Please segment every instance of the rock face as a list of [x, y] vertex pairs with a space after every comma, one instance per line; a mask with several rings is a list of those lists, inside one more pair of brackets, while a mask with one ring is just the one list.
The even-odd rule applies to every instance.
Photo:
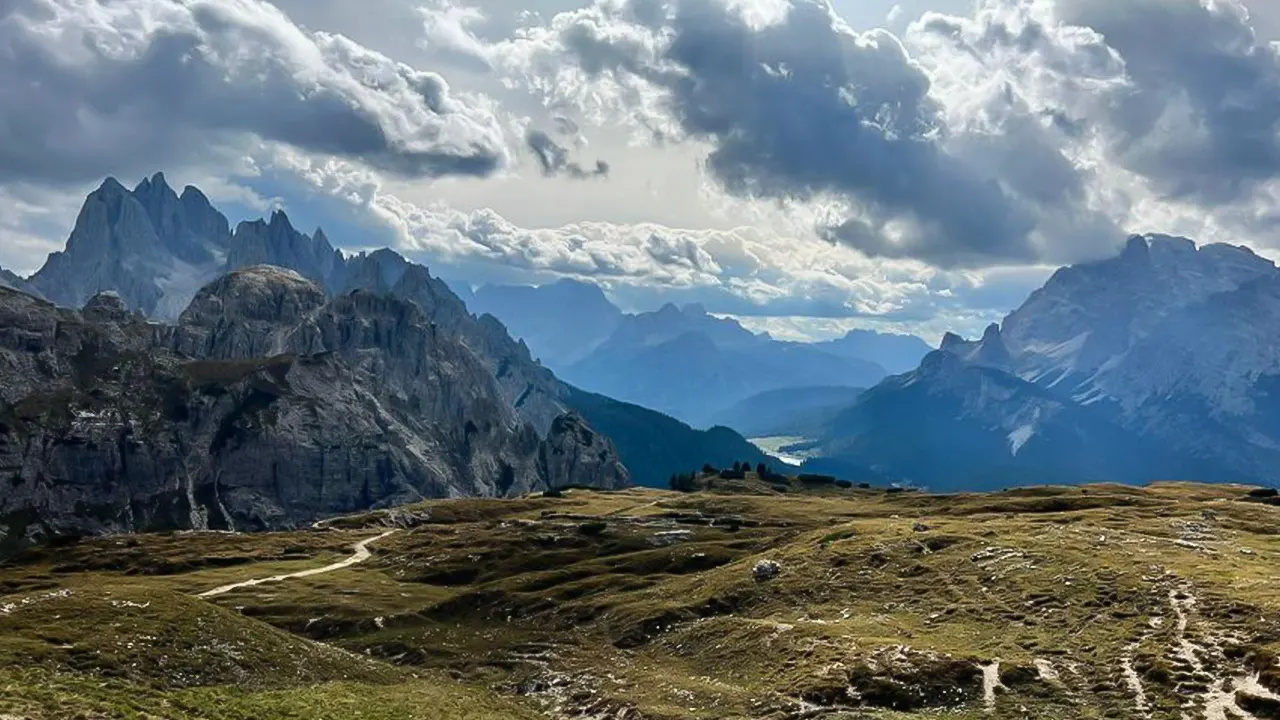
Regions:
[[579, 414], [571, 412], [554, 419], [547, 440], [542, 446], [539, 461], [544, 474], [548, 477], [576, 478], [578, 483], [595, 487], [620, 487], [627, 483], [628, 477], [618, 462], [616, 452], [611, 443], [595, 432]]
[[[1180, 479], [1274, 484], [1280, 459], [1280, 348], [1274, 329], [1280, 326], [1280, 269], [1244, 248], [1221, 245], [1196, 246], [1189, 239], [1135, 235], [1116, 258], [1061, 269], [1000, 325], [992, 325], [977, 342], [949, 334], [916, 372], [881, 384], [825, 429], [821, 452], [831, 458], [884, 469], [935, 488], [1061, 481]], [[945, 465], [982, 470], [982, 478], [965, 481]]]
[[1122, 428], [1109, 414], [1073, 403], [999, 369], [975, 363], [954, 352], [939, 350], [927, 356], [916, 371], [889, 379], [868, 391], [830, 421], [812, 450], [823, 459], [805, 465], [853, 479], [907, 481], [939, 491], [988, 490], [1023, 484], [1050, 484], [1101, 481], [1139, 482], [1170, 477], [1180, 469], [1188, 469], [1176, 456]]
[[26, 280], [11, 272], [1, 267], [0, 268], [0, 288], [5, 288], [23, 291], [28, 293], [35, 294], [33, 288], [32, 290]]
[[[298, 350], [305, 353], [322, 349], [318, 329], [300, 321], [322, 305], [355, 291], [394, 296], [417, 306], [432, 329], [434, 342], [464, 347], [486, 371], [507, 411], [546, 440], [557, 417], [576, 408], [597, 427], [601, 421], [626, 430], [617, 442], [627, 464], [643, 465], [643, 481], [664, 485], [671, 472], [746, 457], [754, 448], [726, 428], [701, 433], [651, 411], [574, 391], [533, 358], [526, 344], [513, 340], [499, 320], [486, 314], [476, 317], [450, 288], [426, 269], [387, 249], [350, 256], [337, 252], [319, 229], [312, 236], [297, 231], [283, 212], [273, 213], [268, 220], [240, 223], [234, 231], [197, 188], [187, 187], [178, 196], [158, 174], [129, 191], [112, 179], [88, 197], [65, 251], [53, 255], [34, 279], [39, 288], [16, 286], [25, 291], [47, 290], [50, 301], [67, 308], [78, 308], [101, 291], [113, 291], [126, 309], [173, 324], [152, 326], [153, 341], [169, 351], [191, 357], [227, 360]], [[277, 266], [273, 282], [261, 283], [266, 273], [236, 274], [229, 271], [266, 264]], [[299, 323], [294, 337], [278, 331], [280, 324]], [[737, 327], [738, 335], [754, 337]]]
[[192, 528], [263, 529], [293, 527], [328, 515], [437, 497], [511, 495], [568, 483], [619, 488], [629, 479], [611, 443], [572, 414], [550, 420], [545, 437], [516, 414], [484, 361], [455, 335], [445, 333], [417, 303], [394, 295], [357, 291], [328, 299], [316, 284], [281, 268], [257, 266], [229, 274], [200, 291], [176, 325], [157, 325], [128, 310], [119, 294], [95, 295], [82, 312], [66, 310], [22, 293], [0, 288], [0, 420], [0, 531], [6, 544], [20, 544], [51, 535]]

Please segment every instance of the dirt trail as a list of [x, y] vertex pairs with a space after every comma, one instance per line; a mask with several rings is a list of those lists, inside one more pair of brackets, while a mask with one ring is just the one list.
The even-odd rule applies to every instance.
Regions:
[[1223, 672], [1220, 640], [1209, 635], [1204, 645], [1191, 640], [1187, 634], [1198, 600], [1189, 586], [1169, 591], [1169, 601], [1176, 619], [1175, 631], [1171, 650], [1173, 655], [1187, 669], [1199, 675], [1208, 676], [1210, 683], [1208, 690], [1197, 697], [1190, 697], [1184, 707], [1183, 718], [1189, 720], [1193, 717], [1188, 711], [1198, 706], [1203, 708], [1203, 720], [1261, 720], [1239, 705], [1237, 693], [1242, 692], [1258, 697], [1280, 702], [1280, 697], [1260, 684], [1257, 675], [1232, 676]]
[[1204, 716], [1206, 720], [1262, 720], [1255, 715], [1241, 708], [1237, 699], [1238, 691], [1257, 697], [1280, 702], [1280, 697], [1260, 684], [1256, 675], [1228, 680], [1220, 678], [1216, 680], [1207, 697]]
[[260, 578], [223, 585], [197, 595], [197, 597], [206, 598], [218, 596], [237, 589], [296, 578], [308, 577], [327, 573], [343, 569], [361, 563], [371, 557], [370, 544], [387, 537], [398, 530], [394, 529], [385, 532], [378, 536], [366, 539], [356, 544], [352, 555], [345, 559], [327, 566], [288, 574]]
[[996, 660], [986, 665], [978, 665], [982, 673], [983, 698], [984, 708], [988, 714], [994, 713], [996, 709], [996, 690], [1008, 690], [1000, 680], [1000, 662]]
[[1141, 717], [1149, 717], [1149, 706], [1142, 680], [1133, 665], [1133, 655], [1140, 643], [1135, 643], [1126, 648], [1126, 653], [1121, 661], [1122, 676], [1126, 686], [1133, 696], [1135, 708]]

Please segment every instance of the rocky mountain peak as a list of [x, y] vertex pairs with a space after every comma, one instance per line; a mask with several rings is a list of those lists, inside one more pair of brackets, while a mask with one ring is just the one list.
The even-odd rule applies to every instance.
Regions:
[[[144, 179], [131, 194], [146, 209], [148, 217], [162, 245], [180, 261], [193, 265], [203, 265], [213, 262], [215, 250], [225, 247], [227, 240], [225, 231], [209, 236], [203, 233], [213, 229], [216, 233], [217, 227], [209, 228], [208, 218], [204, 217], [199, 206], [189, 207], [169, 185], [163, 173], [157, 173], [150, 178]], [[194, 218], [188, 216], [188, 209], [195, 210], [196, 214]]]
[[970, 364], [1004, 369], [1008, 369], [1012, 363], [1012, 357], [1005, 343], [999, 324], [993, 323], [987, 326], [980, 340], [970, 341], [950, 332], [944, 335], [940, 347], [942, 352], [956, 357]]
[[4, 287], [21, 291], [35, 293], [34, 289], [30, 288], [29, 284], [25, 278], [23, 278], [12, 272], [0, 267], [0, 287]]
[[625, 487], [630, 481], [630, 474], [618, 459], [617, 452], [612, 443], [589, 426], [584, 418], [574, 410], [554, 418], [539, 455], [544, 477], [569, 479], [573, 484], [585, 484], [597, 487], [612, 488]]
[[1148, 260], [1150, 255], [1150, 246], [1148, 240], [1144, 237], [1140, 235], [1134, 235], [1129, 237], [1124, 247], [1119, 256], [1120, 259], [1129, 263], [1140, 262]]
[[107, 176], [96, 190], [90, 193], [89, 197], [103, 200], [114, 197], [122, 197], [130, 193], [119, 180], [112, 176]]
[[1114, 365], [1137, 343], [1170, 317], [1219, 293], [1230, 292], [1253, 280], [1278, 273], [1274, 264], [1242, 248], [1212, 245], [1199, 248], [1186, 238], [1153, 234], [1132, 237], [1120, 255], [1109, 259], [1063, 268], [1003, 322], [1003, 337], [1019, 376], [1072, 393]]
[[315, 283], [290, 270], [276, 266], [258, 265], [236, 270], [226, 274], [205, 287], [198, 293], [180, 319], [182, 325], [212, 327], [231, 320], [277, 322], [295, 322], [325, 304], [325, 292]]
[[91, 253], [99, 255], [112, 251], [129, 257], [161, 250], [158, 244], [158, 237], [144, 207], [126, 188], [113, 178], [108, 178], [100, 187], [88, 196], [78, 216], [64, 254]]
[[968, 359], [972, 363], [995, 368], [1008, 369], [1012, 363], [1012, 357], [1004, 341], [999, 324], [992, 323], [985, 330], [983, 336]]
[[948, 331], [944, 335], [940, 344], [940, 350], [953, 353], [967, 349], [970, 343], [961, 336], [953, 332]]
[[82, 311], [85, 318], [93, 322], [105, 323], [112, 322], [121, 322], [129, 319], [131, 314], [120, 295], [113, 291], [105, 291], [97, 294], [87, 302]]
[[237, 225], [226, 261], [227, 268], [235, 268], [266, 264], [288, 267], [334, 291], [341, 289], [344, 260], [340, 252], [334, 249], [324, 234], [319, 232], [313, 237], [297, 231], [284, 210], [275, 210], [267, 220], [244, 221]]
[[274, 230], [280, 232], [296, 232], [286, 212], [282, 209], [275, 209], [271, 214], [268, 226]]
[[153, 195], [176, 195], [168, 184], [163, 172], [157, 172], [149, 178], [145, 178], [133, 189], [133, 194], [140, 199]]

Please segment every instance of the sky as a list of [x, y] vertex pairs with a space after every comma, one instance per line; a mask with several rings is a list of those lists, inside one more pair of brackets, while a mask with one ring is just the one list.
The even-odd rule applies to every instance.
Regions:
[[29, 274], [65, 242], [83, 197], [109, 175], [131, 184], [159, 169], [176, 185], [196, 184], [235, 220], [283, 207], [299, 227], [323, 226], [331, 241], [349, 251], [390, 245], [454, 282], [539, 284], [568, 276], [597, 283], [628, 311], [691, 301], [789, 339], [829, 337], [855, 326], [914, 332], [934, 340], [946, 330], [972, 335], [1017, 306], [1059, 266], [1113, 255], [1130, 233], [1162, 232], [1249, 246], [1269, 257], [1280, 251], [1280, 2], [1250, 0], [626, 0], [0, 0], [0, 267]]

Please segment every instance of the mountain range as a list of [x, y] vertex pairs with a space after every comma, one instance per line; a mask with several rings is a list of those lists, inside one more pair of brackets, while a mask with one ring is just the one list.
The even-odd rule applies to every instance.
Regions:
[[[279, 211], [264, 219], [231, 226], [198, 189], [189, 186], [177, 194], [159, 173], [130, 190], [111, 178], [87, 197], [65, 248], [28, 279], [4, 272], [0, 321], [0, 467], [13, 489], [0, 505], [0, 519], [10, 538], [111, 530], [201, 527], [288, 527], [320, 516], [428, 497], [510, 494], [571, 483], [610, 488], [631, 482], [665, 486], [668, 477], [719, 457], [747, 458], [755, 448], [731, 431], [705, 433], [638, 407], [574, 390], [543, 366], [490, 315], [473, 315], [446, 283], [390, 249], [350, 256], [335, 249], [321, 231], [303, 234]], [[621, 433], [610, 439], [596, 433], [588, 416], [603, 417]], [[625, 434], [661, 421], [665, 432]]]
[[501, 320], [512, 334], [525, 342], [536, 357], [553, 369], [561, 371], [586, 357], [612, 335], [623, 321], [624, 313], [610, 301], [598, 286], [571, 279], [563, 279], [554, 283], [540, 286], [485, 285], [475, 290], [467, 304], [474, 312], [491, 314]]
[[752, 333], [734, 319], [709, 314], [702, 306], [669, 304], [656, 311], [628, 314], [613, 304], [598, 286], [570, 279], [540, 286], [485, 285], [476, 290], [467, 305], [476, 311], [493, 314], [530, 347], [532, 354], [567, 380], [584, 389], [656, 409], [699, 427], [723, 424], [750, 435], [750, 422], [739, 426], [735, 406], [758, 394], [817, 386], [849, 388], [870, 386], [892, 372], [904, 372], [915, 367], [931, 348], [919, 337], [854, 330], [842, 338], [820, 343], [783, 342], [764, 334]]
[[814, 387], [793, 387], [767, 391], [753, 395], [713, 415], [711, 423], [733, 428], [750, 438], [809, 436], [818, 431], [837, 413], [854, 402], [866, 388], [840, 386], [818, 386]]
[[[782, 342], [694, 305], [625, 314], [596, 287], [571, 280], [538, 287], [490, 286], [462, 290], [474, 308], [424, 267], [388, 250], [349, 255], [335, 249], [323, 232], [299, 233], [283, 212], [233, 228], [195, 187], [177, 193], [157, 174], [130, 190], [110, 178], [88, 197], [65, 248], [29, 279], [2, 272], [4, 378], [0, 382], [0, 464], [16, 489], [2, 510], [11, 528], [101, 505], [92, 528], [194, 526], [200, 523], [266, 527], [423, 496], [500, 495], [563, 484], [665, 484], [669, 476], [710, 464], [769, 461], [740, 435], [793, 435], [809, 469], [857, 480], [905, 483], [947, 490], [1058, 482], [1187, 479], [1271, 483], [1280, 452], [1280, 269], [1247, 249], [1158, 235], [1136, 236], [1113, 258], [1062, 268], [1016, 310], [972, 341], [949, 333], [932, 352], [920, 339], [855, 331], [838, 340], [809, 344]], [[262, 480], [260, 470], [284, 452], [309, 462], [308, 471]], [[283, 499], [294, 485], [322, 498], [295, 508]], [[337, 436], [342, 462], [319, 450]], [[355, 454], [342, 442], [368, 437]], [[210, 456], [194, 465], [199, 446]]]
[[949, 335], [918, 369], [869, 390], [817, 432], [805, 450], [822, 457], [813, 466], [857, 468], [935, 488], [995, 487], [1050, 481], [1197, 479], [1275, 484], [1280, 452], [1280, 385], [1280, 269], [1242, 246], [1197, 245], [1183, 237], [1133, 236], [1117, 257], [1060, 269], [1020, 307], [976, 341]]

